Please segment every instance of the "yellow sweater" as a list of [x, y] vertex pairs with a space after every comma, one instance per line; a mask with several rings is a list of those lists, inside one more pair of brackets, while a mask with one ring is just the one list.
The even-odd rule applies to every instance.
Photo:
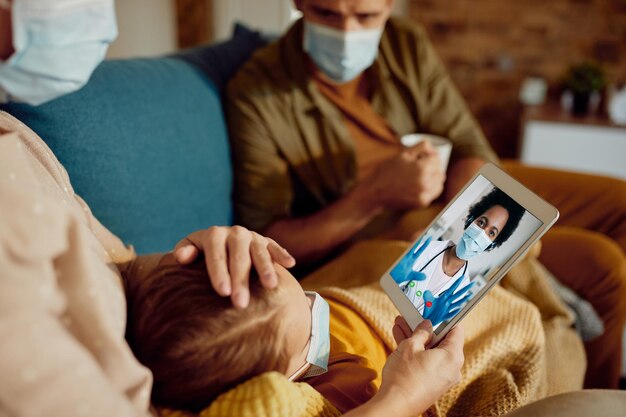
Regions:
[[328, 372], [322, 375], [305, 380], [342, 412], [346, 412], [368, 401], [377, 391], [380, 386], [382, 369], [391, 350], [386, 346], [375, 330], [368, 326], [367, 322], [350, 306], [334, 300], [330, 297], [326, 297], [330, 307], [330, 323], [331, 345]]

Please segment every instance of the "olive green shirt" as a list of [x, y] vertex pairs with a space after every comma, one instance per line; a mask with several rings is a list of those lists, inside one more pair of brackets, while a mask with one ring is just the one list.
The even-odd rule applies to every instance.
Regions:
[[[356, 184], [357, 168], [354, 142], [349, 135], [342, 112], [318, 91], [308, 69], [308, 58], [302, 48], [302, 20], [295, 23], [284, 36], [255, 53], [229, 83], [226, 109], [232, 147], [235, 181], [234, 197], [236, 222], [257, 231], [263, 231], [275, 221], [285, 218], [305, 216], [320, 210], [350, 191]], [[488, 161], [498, 160], [437, 56], [423, 29], [412, 22], [391, 18], [387, 23], [380, 43], [378, 57], [371, 68], [372, 106], [399, 136], [412, 133], [431, 133], [449, 138], [454, 143], [450, 164], [465, 157], [478, 157]]]

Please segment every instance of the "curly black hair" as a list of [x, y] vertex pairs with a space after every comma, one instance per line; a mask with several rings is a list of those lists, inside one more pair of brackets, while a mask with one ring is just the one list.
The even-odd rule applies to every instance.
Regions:
[[467, 229], [472, 222], [479, 217], [490, 208], [497, 205], [501, 206], [508, 211], [509, 217], [504, 227], [493, 242], [491, 249], [496, 248], [500, 246], [509, 239], [509, 238], [515, 231], [519, 225], [521, 219], [525, 212], [525, 209], [505, 193], [495, 186], [490, 192], [469, 208], [468, 215], [465, 220], [464, 228]]

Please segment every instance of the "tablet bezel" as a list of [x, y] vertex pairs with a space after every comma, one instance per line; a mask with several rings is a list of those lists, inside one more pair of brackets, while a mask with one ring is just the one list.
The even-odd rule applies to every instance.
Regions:
[[[486, 283], [484, 288], [464, 306], [462, 310], [437, 333], [433, 333], [433, 337], [429, 344], [431, 346], [437, 345], [453, 327], [466, 316], [483, 297], [489, 292], [492, 287], [498, 283], [517, 261], [523, 257], [531, 246], [555, 223], [559, 216], [558, 210], [500, 169], [491, 163], [487, 163], [480, 170], [444, 208], [423, 232], [426, 233], [480, 175], [482, 176], [512, 198], [527, 211], [539, 220], [542, 224], [528, 239], [500, 268], [490, 280]], [[413, 331], [423, 319], [417, 309], [405, 295], [390, 274], [395, 266], [425, 234], [421, 234], [403, 253], [391, 266], [380, 279], [381, 286], [410, 326]]]

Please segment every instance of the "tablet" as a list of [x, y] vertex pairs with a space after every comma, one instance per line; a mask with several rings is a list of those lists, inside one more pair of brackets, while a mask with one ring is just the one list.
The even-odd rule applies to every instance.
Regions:
[[380, 280], [381, 285], [412, 329], [425, 319], [429, 319], [433, 324], [434, 334], [429, 346], [434, 346], [464, 317], [527, 251], [558, 219], [558, 210], [543, 200], [493, 164], [486, 164], [451, 202], [443, 210], [425, 231], [389, 269]]

